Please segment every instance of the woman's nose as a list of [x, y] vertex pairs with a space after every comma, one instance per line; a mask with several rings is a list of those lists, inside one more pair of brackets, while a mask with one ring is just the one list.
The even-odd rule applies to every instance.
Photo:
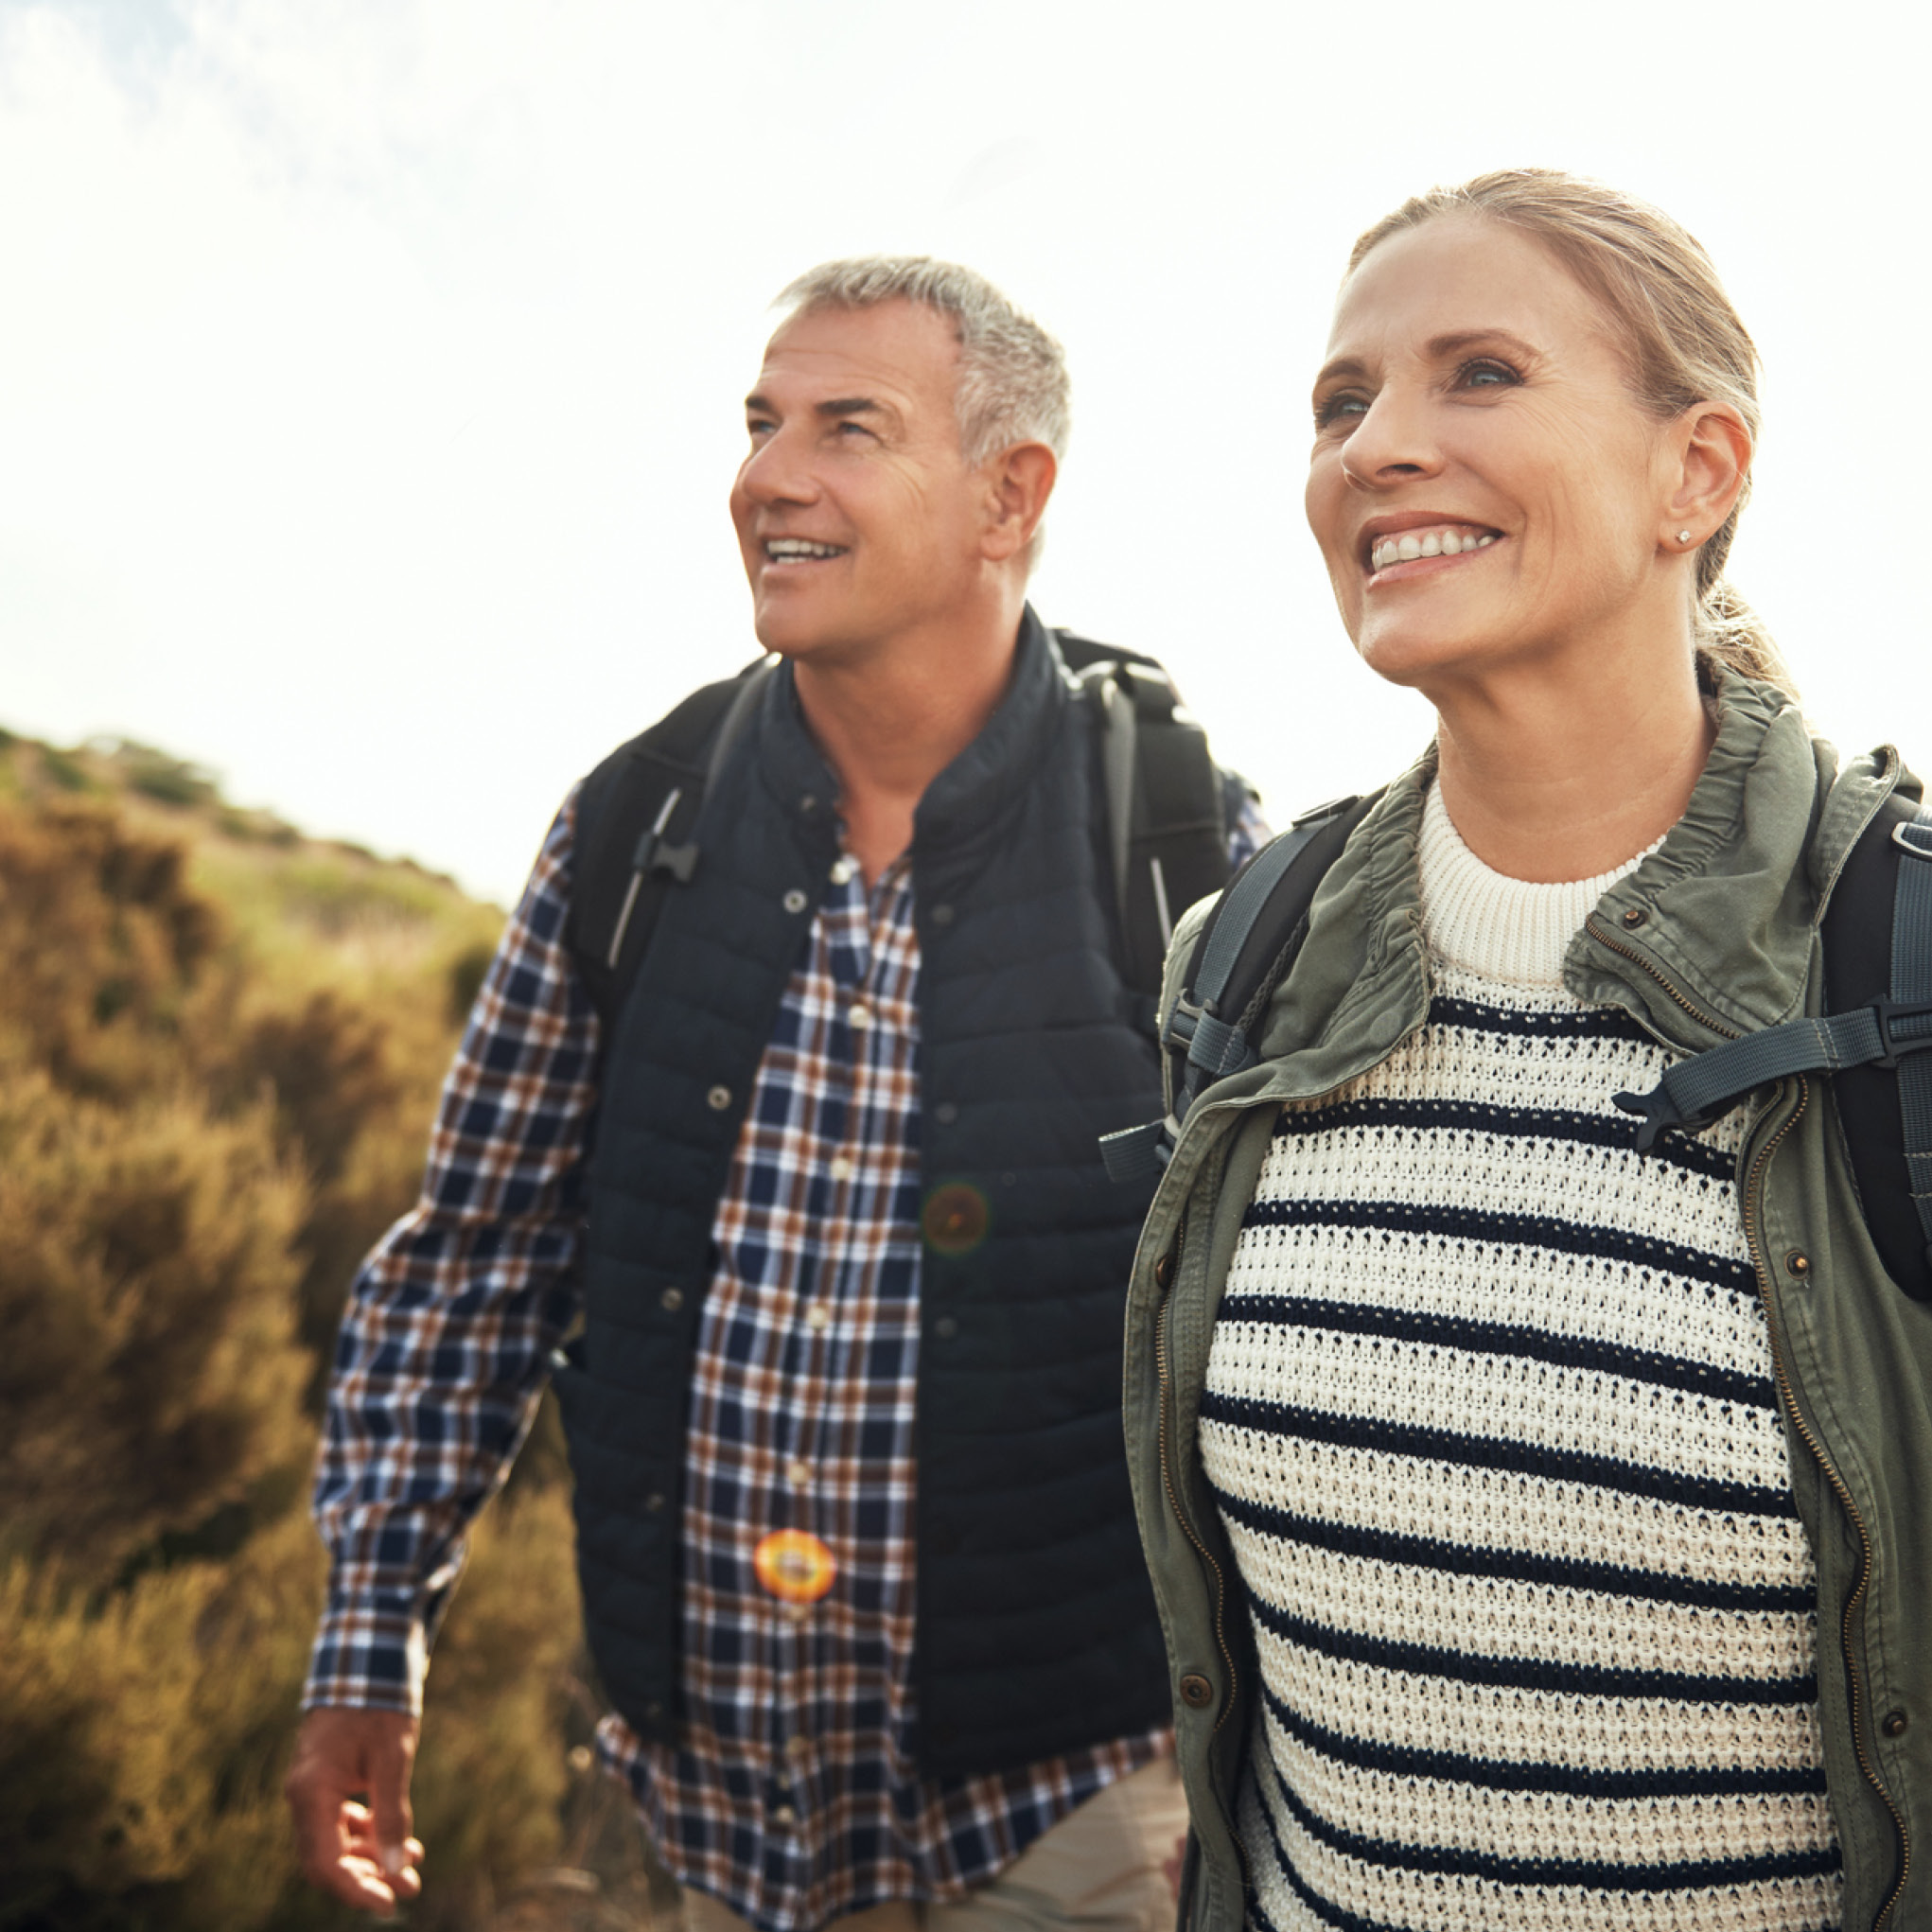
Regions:
[[1381, 388], [1342, 448], [1342, 466], [1350, 484], [1372, 491], [1439, 471], [1442, 462], [1425, 398], [1392, 383]]

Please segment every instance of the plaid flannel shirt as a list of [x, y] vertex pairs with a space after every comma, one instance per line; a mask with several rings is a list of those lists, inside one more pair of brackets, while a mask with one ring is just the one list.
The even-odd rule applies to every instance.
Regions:
[[[784, 996], [714, 1220], [716, 1267], [696, 1342], [681, 1519], [683, 1730], [677, 1745], [644, 1741], [614, 1714], [598, 1730], [603, 1760], [628, 1782], [669, 1870], [767, 1932], [814, 1932], [832, 1918], [888, 1899], [956, 1899], [994, 1875], [1078, 1804], [1165, 1748], [1160, 1730], [991, 1776], [922, 1778], [916, 1765], [913, 1532], [920, 1255], [917, 950], [910, 857], [901, 856], [868, 891], [854, 859], [842, 855]], [[357, 1276], [337, 1347], [315, 1495], [333, 1570], [305, 1703], [418, 1709], [430, 1642], [459, 1571], [467, 1524], [501, 1483], [533, 1416], [550, 1352], [576, 1315], [583, 1168], [598, 1088], [599, 1027], [561, 940], [571, 887], [575, 793], [559, 812], [489, 972], [446, 1085], [419, 1203], [380, 1242]], [[832, 1591], [810, 1607], [782, 1604], [754, 1580], [752, 1548], [770, 1528], [805, 1527], [828, 1544], [838, 1565]], [[1251, 807], [1230, 839], [1237, 863], [1267, 834]]]

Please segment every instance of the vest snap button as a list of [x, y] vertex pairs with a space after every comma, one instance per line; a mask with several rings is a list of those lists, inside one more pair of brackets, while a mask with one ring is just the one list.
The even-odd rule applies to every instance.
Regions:
[[932, 907], [930, 916], [933, 923], [941, 927], [950, 925], [957, 915], [954, 906], [949, 904], [940, 904]]
[[1214, 1696], [1213, 1687], [1204, 1676], [1190, 1673], [1182, 1677], [1179, 1687], [1182, 1699], [1189, 1708], [1202, 1709], [1212, 1703]]
[[1787, 1272], [1795, 1277], [1805, 1277], [1811, 1271], [1811, 1262], [1809, 1256], [1803, 1250], [1794, 1249], [1787, 1252], [1784, 1261]]
[[952, 1124], [957, 1120], [959, 1110], [956, 1103], [949, 1101], [941, 1101], [935, 1108], [935, 1118], [941, 1124]]
[[1173, 1258], [1170, 1252], [1160, 1256], [1155, 1264], [1153, 1272], [1155, 1284], [1164, 1291], [1170, 1285], [1173, 1273]]
[[801, 889], [794, 887], [784, 894], [782, 903], [786, 912], [795, 915], [803, 911], [808, 904], [808, 895]]
[[957, 1319], [949, 1315], [943, 1315], [937, 1318], [933, 1325], [934, 1334], [940, 1339], [951, 1339], [957, 1335], [958, 1325]]
[[667, 1497], [661, 1492], [652, 1492], [646, 1497], [645, 1505], [647, 1512], [654, 1515], [661, 1513], [666, 1506]]
[[684, 1298], [683, 1291], [679, 1288], [673, 1286], [665, 1289], [661, 1293], [659, 1299], [661, 1308], [668, 1312], [676, 1312], [682, 1308]]
[[730, 1106], [732, 1098], [729, 1088], [722, 1084], [715, 1084], [710, 1088], [706, 1096], [707, 1105], [713, 1111], [723, 1112]]
[[1643, 924], [1648, 916], [1645, 907], [1634, 906], [1625, 910], [1622, 916], [1622, 922], [1627, 928], [1635, 928]]
[[1881, 1730], [1887, 1738], [1896, 1738], [1904, 1734], [1907, 1729], [1909, 1720], [1906, 1712], [1902, 1709], [1896, 1709], [1886, 1714], [1881, 1723]]

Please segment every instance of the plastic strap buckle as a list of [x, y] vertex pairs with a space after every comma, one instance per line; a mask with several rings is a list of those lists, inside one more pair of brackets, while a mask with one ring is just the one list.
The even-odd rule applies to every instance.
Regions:
[[[1895, 1069], [1904, 1056], [1932, 1049], [1932, 1000], [1907, 1001], [1881, 998], [1871, 1003], [1869, 1009], [1876, 1027], [1882, 1050], [1871, 1063], [1889, 1069]], [[1903, 1037], [1896, 1030], [1897, 1022], [1923, 1019], [1928, 1023], [1924, 1029]], [[1932, 859], [1932, 851], [1919, 854]]]

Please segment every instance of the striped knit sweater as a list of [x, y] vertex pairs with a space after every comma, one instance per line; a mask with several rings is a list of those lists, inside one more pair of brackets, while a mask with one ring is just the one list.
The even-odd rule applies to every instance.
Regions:
[[1727, 1932], [1820, 1932], [1837, 1925], [1838, 1861], [1817, 1719], [1814, 1569], [1794, 1504], [1765, 1330], [1735, 1200], [1738, 1118], [1641, 1157], [1612, 1094], [1653, 1085], [1666, 1056], [1618, 1011], [1583, 1008], [1560, 984], [1564, 948], [1616, 874], [1572, 885], [1529, 886], [1496, 875], [1467, 852], [1431, 791], [1422, 839], [1422, 905], [1435, 989], [1426, 1026], [1379, 1067], [1322, 1100], [1284, 1111], [1235, 1256], [1214, 1333], [1201, 1423], [1202, 1453], [1245, 1586], [1262, 1686], [1238, 1805], [1256, 1932], [1474, 1932], [1474, 1928], [1727, 1928]]

